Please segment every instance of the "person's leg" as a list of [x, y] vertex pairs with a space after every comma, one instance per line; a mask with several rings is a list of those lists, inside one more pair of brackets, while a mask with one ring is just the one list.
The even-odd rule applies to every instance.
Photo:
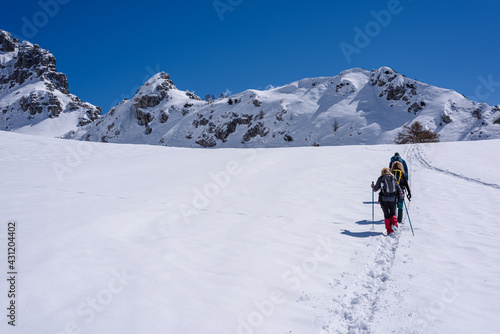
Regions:
[[389, 217], [387, 218], [392, 218], [392, 216], [395, 216], [396, 212], [397, 203], [396, 201], [392, 201], [390, 202], [386, 202], [387, 204], [388, 215]]
[[399, 228], [398, 223], [397, 217], [395, 215], [391, 217], [391, 224], [394, 228], [394, 226], [397, 228]]
[[[403, 217], [403, 207], [404, 195], [403, 196], [403, 200], [399, 202], [398, 201], [398, 213], [397, 218], [398, 222], [400, 222], [401, 224]], [[402, 205], [399, 206], [399, 204], [400, 204]], [[404, 190], [403, 193], [404, 194]]]
[[392, 216], [390, 203], [385, 201], [381, 201], [380, 204], [384, 214], [384, 219], [390, 219], [391, 217]]
[[386, 229], [388, 234], [393, 232], [391, 221], [391, 215], [390, 206], [390, 202], [387, 202], [384, 201], [380, 202], [382, 210], [383, 210], [384, 214], [384, 221]]
[[388, 203], [389, 207], [389, 211], [390, 221], [391, 227], [394, 226], [397, 228], [398, 228], [398, 221], [396, 215], [396, 211], [397, 201], [393, 201]]

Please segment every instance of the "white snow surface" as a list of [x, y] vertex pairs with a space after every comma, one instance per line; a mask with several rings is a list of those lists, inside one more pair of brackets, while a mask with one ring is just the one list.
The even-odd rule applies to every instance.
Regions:
[[[16, 220], [17, 268], [16, 327], [9, 326], [4, 314], [0, 327], [1, 333], [294, 333], [427, 333], [498, 333], [500, 329], [500, 281], [497, 207], [500, 191], [498, 140], [401, 146], [385, 145], [212, 150], [84, 142], [0, 132], [0, 216], [3, 220], [0, 238], [4, 255], [4, 275], [7, 271], [7, 221]], [[375, 220], [372, 226], [372, 194], [370, 185], [397, 150], [409, 164], [413, 199], [407, 204], [415, 236], [406, 216], [396, 237], [384, 237], [382, 210], [375, 204]], [[8, 283], [2, 278], [0, 286], [2, 308], [6, 314]]]

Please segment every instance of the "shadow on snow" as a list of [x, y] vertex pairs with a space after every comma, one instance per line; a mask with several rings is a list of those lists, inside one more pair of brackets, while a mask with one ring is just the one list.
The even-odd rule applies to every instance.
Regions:
[[367, 238], [369, 237], [383, 235], [383, 233], [381, 232], [368, 231], [364, 232], [352, 232], [348, 230], [344, 230], [340, 233], [346, 235], [353, 237], [362, 238]]
[[385, 224], [383, 220], [381, 220], [373, 222], [370, 220], [364, 220], [356, 222], [356, 224], [361, 225], [373, 225], [371, 224], [378, 225], [383, 225]]

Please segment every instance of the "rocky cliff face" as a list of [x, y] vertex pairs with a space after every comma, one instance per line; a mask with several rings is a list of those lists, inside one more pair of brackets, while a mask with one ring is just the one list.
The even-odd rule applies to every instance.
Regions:
[[54, 128], [49, 135], [62, 135], [70, 130], [90, 123], [100, 117], [101, 113], [100, 108], [84, 102], [69, 92], [67, 77], [64, 73], [57, 72], [55, 57], [48, 51], [26, 41], [22, 42], [12, 38], [10, 33], [0, 30], [0, 129], [27, 132], [34, 131], [33, 127], [47, 127], [46, 120], [51, 119], [64, 118], [64, 121], [58, 120], [60, 130]]

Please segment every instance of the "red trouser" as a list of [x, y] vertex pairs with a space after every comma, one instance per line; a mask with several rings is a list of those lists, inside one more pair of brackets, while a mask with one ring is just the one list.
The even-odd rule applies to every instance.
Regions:
[[386, 219], [384, 220], [386, 229], [388, 234], [394, 232], [392, 228], [392, 226], [394, 226], [398, 227], [398, 223], [397, 218], [394, 214], [391, 218], [392, 219]]
[[398, 227], [398, 221], [396, 215], [396, 208], [397, 202], [395, 201], [381, 201], [380, 203], [383, 211], [385, 220], [384, 219], [386, 230], [387, 228], [387, 233], [391, 233], [393, 232], [392, 225]]

